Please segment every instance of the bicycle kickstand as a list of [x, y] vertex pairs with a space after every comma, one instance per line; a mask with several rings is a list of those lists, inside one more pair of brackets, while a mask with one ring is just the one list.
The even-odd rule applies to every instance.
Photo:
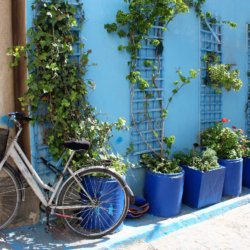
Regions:
[[52, 228], [51, 224], [50, 223], [50, 218], [51, 208], [50, 207], [46, 207], [45, 209], [46, 217], [46, 222], [45, 231], [48, 233]]

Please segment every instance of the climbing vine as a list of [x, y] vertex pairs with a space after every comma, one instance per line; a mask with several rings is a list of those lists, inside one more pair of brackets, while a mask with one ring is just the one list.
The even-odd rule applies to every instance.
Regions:
[[[97, 119], [95, 114], [95, 110], [89, 103], [87, 97], [89, 88], [92, 88], [94, 84], [92, 80], [86, 80], [87, 69], [90, 64], [89, 60], [90, 50], [84, 50], [84, 44], [78, 41], [80, 40], [77, 30], [81, 30], [84, 19], [84, 13], [81, 5], [79, 4], [80, 11], [66, 1], [60, 0], [51, 0], [49, 3], [44, 0], [34, 0], [33, 9], [37, 11], [33, 21], [33, 26], [28, 31], [28, 42], [26, 46], [19, 46], [9, 49], [8, 54], [14, 57], [12, 66], [18, 65], [18, 61], [22, 55], [27, 56], [29, 76], [27, 81], [28, 89], [25, 95], [19, 99], [23, 107], [29, 107], [31, 113], [34, 119], [46, 128], [46, 142], [52, 155], [56, 158], [60, 156], [63, 150], [62, 143], [67, 140], [74, 139], [78, 140], [83, 138], [90, 141], [92, 145], [90, 151], [78, 158], [85, 163], [92, 164], [105, 158], [110, 148], [108, 145], [112, 128], [123, 129], [125, 125], [125, 121], [121, 118], [115, 123], [102, 122]], [[76, 44], [81, 52], [81, 56], [78, 61], [74, 56], [74, 47]]]
[[[202, 8], [203, 6], [206, 2], [206, 0], [186, 0], [185, 2], [187, 3], [189, 7], [193, 7], [196, 13], [197, 17], [199, 17], [203, 20], [208, 19], [211, 24], [215, 24], [221, 22], [209, 11], [203, 12]], [[237, 26], [238, 25], [234, 22], [226, 20], [222, 21], [220, 21], [224, 24], [228, 24], [227, 25], [232, 28], [236, 28]]]
[[[187, 4], [182, 0], [161, 0], [157, 1], [149, 0], [124, 0], [124, 2], [128, 3], [128, 11], [119, 10], [116, 15], [116, 22], [104, 26], [109, 33], [116, 32], [120, 38], [127, 37], [129, 43], [118, 46], [118, 50], [125, 50], [130, 53], [130, 60], [128, 63], [130, 70], [126, 78], [130, 83], [131, 102], [133, 102], [134, 90], [136, 85], [144, 95], [145, 99], [144, 108], [145, 106], [145, 116], [150, 121], [150, 115], [147, 110], [148, 104], [147, 100], [153, 97], [152, 94], [151, 89], [159, 89], [160, 87], [157, 81], [160, 75], [161, 62], [160, 58], [164, 49], [162, 39], [150, 39], [148, 35], [150, 31], [155, 25], [161, 27], [162, 31], [166, 31], [168, 25], [178, 14], [187, 12], [189, 9]], [[163, 157], [170, 154], [171, 147], [174, 141], [174, 136], [166, 137], [164, 135], [164, 120], [167, 116], [168, 112], [168, 108], [174, 97], [182, 87], [190, 83], [191, 79], [196, 77], [196, 70], [190, 70], [190, 75], [186, 78], [179, 69], [177, 72], [179, 79], [174, 82], [174, 87], [171, 95], [165, 108], [161, 99], [158, 104], [161, 108], [162, 129], [160, 134], [152, 129], [153, 134], [158, 141], [161, 149], [160, 152], [155, 151], [151, 145], [147, 143], [145, 139], [138, 129], [138, 125], [132, 110], [131, 113], [132, 120], [131, 122], [132, 126], [137, 130], [142, 140], [153, 153], [158, 156]], [[153, 70], [149, 80], [142, 77], [141, 72], [137, 70], [137, 63], [138, 53], [141, 48], [144, 41], [148, 41], [154, 47], [155, 53], [155, 60], [144, 60], [143, 65]], [[133, 151], [133, 145], [130, 146], [130, 151]]]

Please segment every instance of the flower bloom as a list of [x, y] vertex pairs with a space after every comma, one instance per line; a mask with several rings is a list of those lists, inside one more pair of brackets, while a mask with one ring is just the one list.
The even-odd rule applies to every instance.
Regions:
[[223, 123], [229, 122], [230, 121], [226, 118], [222, 118], [221, 121]]
[[237, 129], [237, 127], [236, 126], [232, 126], [233, 129]]

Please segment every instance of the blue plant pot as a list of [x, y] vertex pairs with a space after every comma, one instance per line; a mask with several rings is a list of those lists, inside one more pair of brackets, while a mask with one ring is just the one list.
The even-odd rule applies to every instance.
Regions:
[[191, 168], [187, 166], [182, 166], [185, 172], [184, 192], [183, 195], [183, 203], [194, 208], [200, 208], [211, 205], [217, 203], [221, 201], [224, 181], [225, 175], [225, 167], [222, 167], [208, 171], [204, 172]]
[[228, 196], [238, 196], [241, 194], [242, 190], [242, 183], [243, 163], [243, 159], [241, 158], [237, 158], [239, 159], [220, 159], [218, 160], [219, 164], [225, 167], [226, 169], [225, 179], [224, 184], [223, 191], [223, 195]]
[[156, 216], [165, 217], [171, 217], [176, 215], [180, 213], [181, 209], [184, 181], [184, 171], [176, 174], [167, 174], [155, 173], [147, 169], [145, 180], [144, 193], [146, 199], [150, 206], [149, 213], [150, 213]]
[[250, 188], [250, 158], [248, 157], [244, 157], [243, 160], [243, 180], [242, 182], [243, 186], [248, 187], [246, 188]]
[[[105, 178], [90, 176], [92, 177], [83, 177], [82, 183], [84, 187], [88, 193], [92, 198], [97, 198], [102, 204], [102, 209], [97, 208], [90, 211], [90, 208], [83, 209], [81, 216], [84, 219], [80, 225], [88, 229], [98, 230], [99, 229], [103, 231], [111, 227], [114, 223], [120, 216], [123, 210], [124, 202], [124, 194], [117, 181], [113, 180], [109, 178]], [[89, 202], [85, 194], [81, 193], [82, 200], [85, 202]], [[112, 189], [112, 197], [116, 197], [115, 203], [112, 198], [112, 200], [110, 200], [108, 195]], [[116, 232], [120, 231], [123, 227], [123, 223], [114, 231]], [[100, 223], [99, 217], [105, 219], [105, 224]], [[98, 187], [98, 190], [101, 190], [101, 192], [96, 192], [96, 187]], [[96, 185], [95, 187], [90, 183], [95, 183]]]

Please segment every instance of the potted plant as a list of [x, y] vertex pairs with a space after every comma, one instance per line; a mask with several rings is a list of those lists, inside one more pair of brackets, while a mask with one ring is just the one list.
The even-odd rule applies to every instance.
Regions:
[[145, 154], [141, 155], [141, 164], [147, 168], [145, 180], [144, 190], [144, 194], [146, 199], [150, 206], [149, 213], [157, 216], [164, 217], [171, 217], [176, 215], [180, 213], [181, 209], [182, 197], [183, 193], [184, 181], [184, 173], [183, 169], [179, 165], [178, 160], [174, 159], [169, 159], [169, 155], [167, 152], [166, 156], [160, 155], [154, 153], [152, 154]]
[[217, 122], [213, 127], [207, 129], [201, 133], [201, 142], [202, 146], [210, 147], [211, 149], [215, 150], [219, 159], [218, 161], [220, 165], [226, 167], [225, 182], [224, 180], [223, 194], [233, 196], [240, 196], [242, 189], [242, 175], [243, 169], [242, 148], [240, 142], [240, 137], [238, 133], [232, 129], [228, 127], [223, 127], [223, 124], [229, 122], [229, 120], [225, 118], [222, 118], [221, 122]]
[[235, 91], [239, 91], [243, 84], [241, 79], [240, 78], [240, 73], [238, 69], [232, 69], [233, 64], [223, 64], [219, 63], [220, 59], [214, 52], [209, 52], [211, 53], [207, 53], [204, 57], [204, 60], [206, 64], [206, 77], [205, 81], [207, 85], [211, 86], [214, 90], [215, 88], [216, 93], [221, 93], [223, 88], [227, 91], [233, 90]]
[[250, 139], [245, 135], [243, 130], [236, 127], [237, 126], [232, 126], [232, 127], [236, 133], [238, 133], [240, 137], [240, 142], [242, 147], [243, 163], [243, 170], [242, 181], [242, 185], [248, 188], [250, 188]]
[[220, 166], [218, 163], [218, 159], [215, 151], [209, 148], [204, 151], [200, 152], [196, 150], [192, 150], [191, 152], [187, 153], [180, 152], [174, 155], [176, 159], [178, 159], [185, 172], [185, 177], [183, 199], [183, 203], [189, 206], [196, 208], [201, 208], [213, 204], [217, 203], [221, 201], [224, 181], [225, 175], [225, 167]]

